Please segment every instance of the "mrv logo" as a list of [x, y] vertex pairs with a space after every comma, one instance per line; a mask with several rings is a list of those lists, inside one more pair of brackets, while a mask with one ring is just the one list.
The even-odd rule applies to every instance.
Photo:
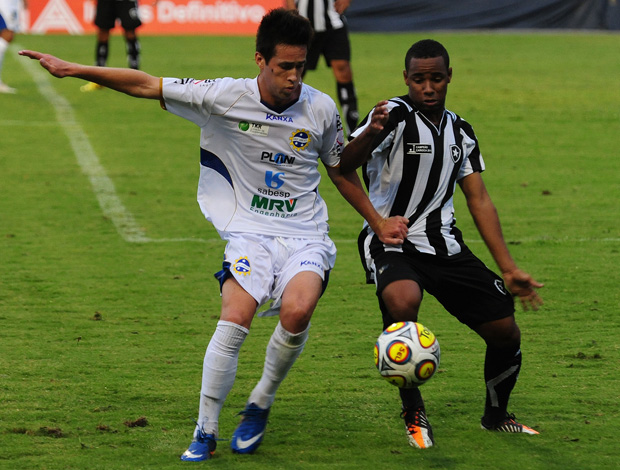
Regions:
[[296, 215], [294, 212], [297, 201], [295, 198], [287, 199], [274, 199], [258, 195], [254, 195], [251, 204], [250, 210], [257, 213], [265, 215], [285, 218], [288, 217], [292, 217]]
[[295, 160], [295, 156], [289, 156], [282, 153], [276, 153], [275, 155], [271, 152], [263, 151], [261, 155], [261, 161], [263, 162], [268, 161], [266, 162], [274, 163], [277, 165], [288, 166], [292, 166]]

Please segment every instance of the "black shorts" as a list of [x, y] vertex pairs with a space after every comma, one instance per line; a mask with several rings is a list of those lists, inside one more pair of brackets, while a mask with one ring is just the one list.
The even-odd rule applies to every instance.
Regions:
[[134, 30], [142, 24], [138, 14], [138, 7], [137, 0], [98, 0], [94, 24], [100, 29], [109, 30], [114, 28], [118, 18], [124, 30]]
[[515, 311], [513, 298], [504, 285], [502, 278], [492, 271], [472, 253], [468, 252], [446, 258], [417, 252], [389, 252], [375, 253], [373, 258], [376, 267], [377, 285], [377, 295], [380, 296], [384, 288], [392, 282], [405, 279], [415, 281], [422, 289], [435, 297], [449, 313], [468, 326], [474, 328], [483, 323], [511, 316]]
[[342, 28], [329, 30], [322, 32], [315, 33], [314, 37], [307, 55], [305, 69], [308, 70], [316, 70], [320, 56], [323, 54], [329, 67], [331, 60], [343, 60], [350, 61], [351, 51], [347, 28], [345, 26]]

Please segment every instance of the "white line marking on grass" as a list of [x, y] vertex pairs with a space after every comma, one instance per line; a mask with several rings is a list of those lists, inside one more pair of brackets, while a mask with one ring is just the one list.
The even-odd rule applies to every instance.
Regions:
[[[140, 228], [131, 212], [127, 210], [117, 195], [113, 181], [108, 177], [105, 169], [101, 164], [86, 134], [75, 117], [75, 113], [69, 102], [55, 91], [50, 82], [48, 73], [41, 68], [37, 61], [23, 59], [19, 61], [26, 71], [31, 75], [41, 94], [52, 105], [56, 112], [57, 121], [67, 136], [82, 172], [88, 177], [95, 195], [104, 215], [110, 219], [123, 239], [130, 243], [169, 242], [204, 242], [208, 243], [215, 240], [185, 238], [155, 239], [146, 236], [144, 229]], [[18, 44], [17, 49], [23, 49]]]

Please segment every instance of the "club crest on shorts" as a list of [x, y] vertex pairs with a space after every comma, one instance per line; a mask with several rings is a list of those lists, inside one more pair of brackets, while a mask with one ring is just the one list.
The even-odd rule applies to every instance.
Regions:
[[244, 256], [236, 260], [232, 266], [232, 270], [236, 273], [240, 275], [246, 276], [251, 273], [251, 266], [248, 258]]

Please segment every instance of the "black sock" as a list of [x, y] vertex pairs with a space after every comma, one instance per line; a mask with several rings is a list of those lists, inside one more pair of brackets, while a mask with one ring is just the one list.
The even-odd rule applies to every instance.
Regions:
[[424, 402], [418, 387], [412, 388], [399, 388], [400, 395], [403, 406], [403, 409], [411, 409], [415, 410], [421, 408], [424, 410]]
[[486, 396], [485, 411], [483, 419], [485, 423], [492, 425], [505, 418], [507, 414], [507, 407], [510, 395], [517, 381], [522, 362], [522, 356], [520, 347], [509, 349], [500, 349], [487, 347], [485, 360], [484, 371], [486, 386]]
[[126, 46], [128, 62], [129, 67], [133, 69], [139, 69], [140, 49], [140, 45], [138, 39], [128, 40], [127, 39]]
[[343, 114], [343, 122], [346, 136], [350, 135], [357, 125], [359, 117], [357, 105], [357, 99], [353, 82], [349, 82], [347, 83], [337, 83], [337, 92], [338, 98]]
[[103, 42], [98, 42], [96, 48], [96, 65], [98, 66], [105, 67], [107, 63], [108, 56], [109, 50], [109, 45], [107, 41]]

